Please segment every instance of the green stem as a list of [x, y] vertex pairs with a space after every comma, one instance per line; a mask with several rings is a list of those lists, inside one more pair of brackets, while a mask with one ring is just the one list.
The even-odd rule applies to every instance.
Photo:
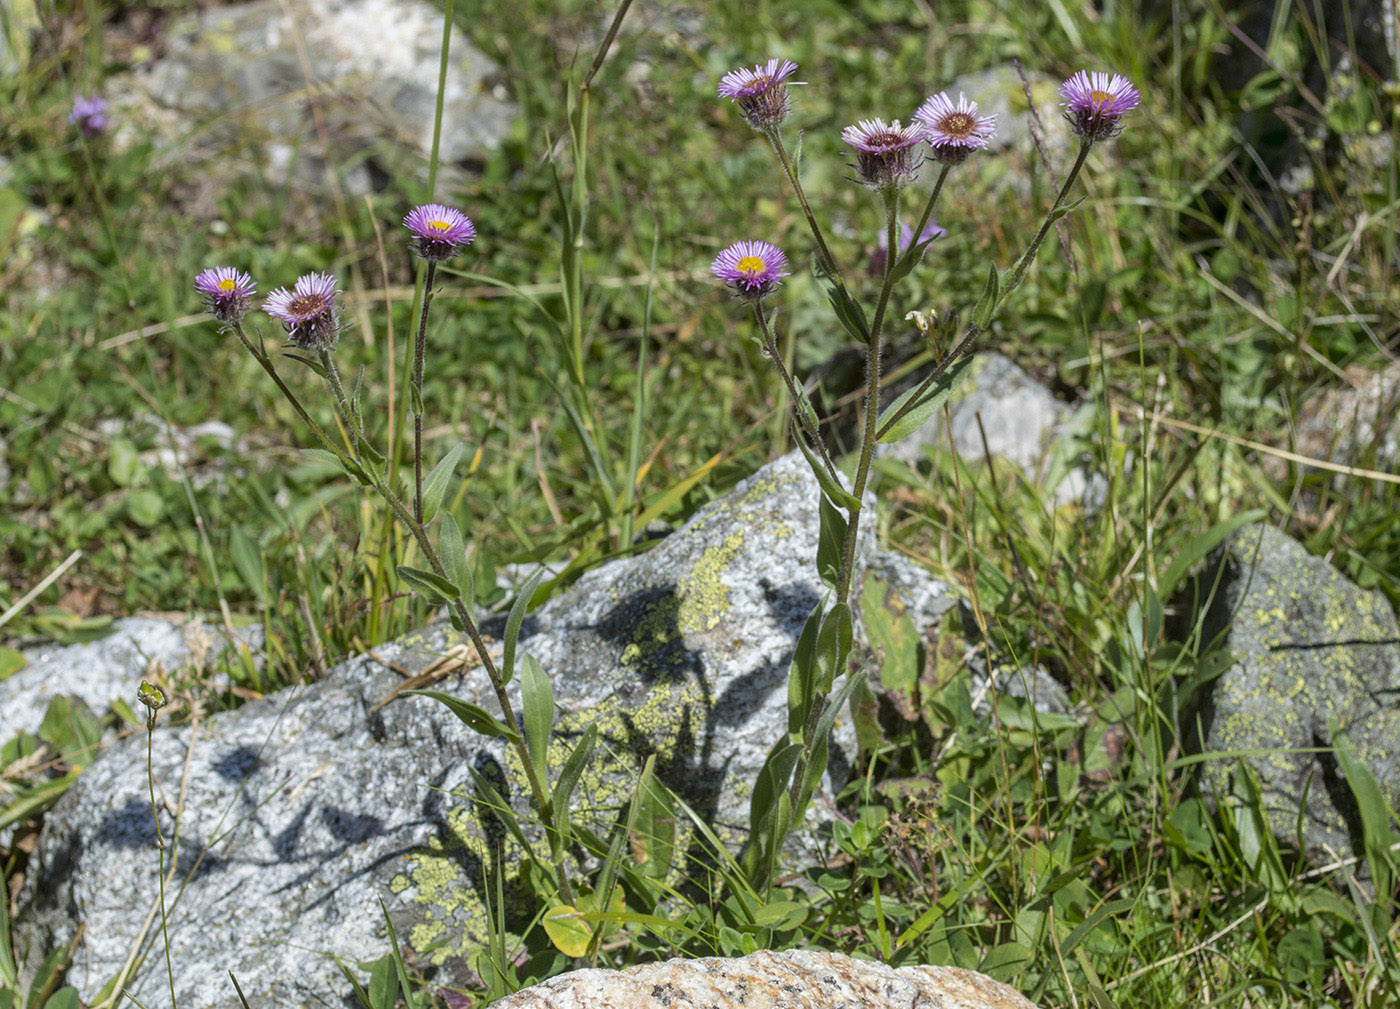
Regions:
[[319, 347], [318, 353], [325, 375], [326, 381], [332, 392], [358, 452], [359, 442], [363, 440], [363, 435], [345, 391], [333, 355], [328, 347]]
[[[1081, 145], [1077, 158], [1033, 241], [1012, 269], [1011, 277], [1001, 288], [998, 298], [988, 314], [986, 322], [988, 326], [1010, 294], [1023, 280], [1055, 218], [1055, 214], [1062, 205], [1070, 188], [1082, 168], [1092, 144], [1085, 139]], [[968, 352], [976, 338], [985, 330], [974, 321], [968, 325], [963, 338], [950, 354], [927, 375], [901, 409], [889, 418], [878, 430], [876, 437], [881, 437], [901, 418], [921, 400], [924, 394], [944, 371]]]
[[298, 415], [312, 430], [322, 444], [343, 462], [349, 461], [345, 452], [336, 446], [322, 427], [313, 419], [297, 397], [290, 389], [275, 368], [270, 358], [261, 348], [254, 345], [244, 331], [241, 322], [235, 320], [230, 326], [246, 348], [274, 382]]
[[[933, 189], [915, 229], [912, 234], [911, 244], [910, 248], [905, 255], [914, 255], [916, 246], [919, 242], [925, 228], [931, 219], [934, 207], [940, 194], [946, 178], [952, 166], [948, 164], [944, 164], [935, 182]], [[892, 256], [896, 254], [892, 250], [888, 255]]]
[[828, 246], [809, 203], [791, 158], [785, 147], [780, 131], [776, 127], [770, 130], [763, 131], [763, 135], [768, 139], [793, 190], [818, 249], [818, 260], [823, 270], [837, 286], [846, 300], [850, 301], [843, 274]]
[[412, 405], [414, 416], [414, 515], [417, 522], [423, 522], [422, 494], [422, 386], [426, 349], [426, 332], [429, 310], [433, 295], [433, 285], [435, 281], [436, 261], [429, 259], [426, 266], [424, 290], [419, 325], [414, 350], [412, 377]]
[[148, 744], [147, 748], [148, 786], [153, 817], [155, 824], [158, 853], [158, 878], [162, 931], [172, 1009], [176, 1009], [177, 1005], [173, 980], [173, 972], [168, 935], [165, 892], [164, 852], [165, 846], [157, 809], [154, 790], [154, 777], [152, 755], [152, 743], [155, 714], [153, 710], [148, 713], [147, 724]]
[[826, 447], [813, 418], [803, 408], [804, 399], [801, 395], [777, 348], [776, 340], [760, 302], [755, 300], [753, 308], [764, 338], [764, 348], [787, 386], [792, 403], [794, 417], [799, 427], [805, 431], [817, 450], [828, 472], [839, 485], [840, 479]]
[[897, 237], [899, 192], [891, 188], [885, 194], [888, 249], [883, 280], [871, 326], [871, 338], [867, 347], [866, 370], [866, 389], [860, 458], [853, 486], [854, 503], [851, 507], [838, 579], [836, 596], [837, 602], [846, 602], [850, 592], [863, 496], [875, 447], [881, 371], [882, 328], [891, 292]]

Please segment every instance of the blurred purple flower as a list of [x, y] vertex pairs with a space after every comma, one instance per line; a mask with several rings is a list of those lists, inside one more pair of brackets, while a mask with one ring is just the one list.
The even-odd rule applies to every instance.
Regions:
[[1122, 129], [1121, 119], [1128, 113], [1136, 109], [1140, 103], [1140, 94], [1128, 80], [1120, 75], [1100, 71], [1090, 72], [1081, 70], [1063, 83], [1059, 89], [1063, 100], [1064, 114], [1076, 134], [1090, 142], [1111, 138]]
[[221, 322], [234, 322], [247, 311], [248, 304], [256, 289], [256, 285], [247, 273], [226, 266], [205, 269], [196, 276], [193, 287], [204, 297], [206, 310]]
[[856, 168], [861, 181], [867, 186], [877, 189], [901, 188], [912, 180], [923, 160], [914, 149], [925, 139], [923, 127], [913, 124], [904, 127], [898, 119], [889, 124], [879, 118], [861, 121], [844, 129], [842, 139], [853, 148], [857, 159]]
[[454, 208], [435, 203], [416, 207], [403, 218], [403, 224], [412, 233], [411, 246], [422, 258], [434, 261], [442, 261], [455, 255], [470, 245], [476, 236], [475, 226], [467, 216]]
[[96, 93], [86, 97], [80, 95], [75, 97], [68, 117], [68, 123], [78, 126], [84, 137], [94, 137], [104, 134], [109, 126], [106, 114], [108, 103]]
[[996, 115], [979, 116], [977, 103], [969, 101], [961, 93], [956, 104], [943, 92], [929, 98], [915, 113], [915, 120], [924, 126], [934, 159], [946, 164], [960, 164], [975, 150], [985, 148], [996, 129]]
[[310, 273], [299, 278], [291, 292], [281, 288], [274, 290], [264, 302], [263, 311], [282, 322], [292, 345], [302, 349], [328, 349], [335, 344], [339, 331], [339, 310], [335, 300], [338, 293], [336, 277], [329, 274]]
[[781, 278], [789, 274], [786, 257], [781, 250], [767, 242], [746, 240], [732, 244], [723, 250], [713, 261], [710, 268], [712, 273], [726, 284], [741, 298], [748, 300], [758, 300], [773, 292], [781, 284]]
[[785, 81], [798, 69], [792, 60], [775, 57], [751, 69], [743, 68], [729, 72], [722, 77], [717, 90], [718, 96], [733, 99], [751, 126], [760, 132], [775, 129], [787, 116], [791, 107], [791, 98]]

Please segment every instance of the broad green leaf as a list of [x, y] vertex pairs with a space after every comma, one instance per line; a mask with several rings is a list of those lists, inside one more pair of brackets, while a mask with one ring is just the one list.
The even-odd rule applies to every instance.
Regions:
[[1000, 294], [1000, 278], [995, 264], [989, 264], [988, 277], [982, 293], [972, 312], [972, 322], [980, 330], [985, 329], [990, 322], [993, 314], [997, 306]]
[[863, 627], [871, 648], [879, 660], [879, 680], [886, 693], [891, 696], [902, 717], [913, 720], [919, 713], [919, 684], [924, 648], [922, 637], [907, 613], [891, 604], [888, 586], [872, 574], [866, 577], [860, 601]]
[[128, 487], [134, 483], [141, 469], [138, 453], [135, 447], [127, 438], [116, 438], [109, 444], [108, 467], [108, 476], [120, 487]]
[[438, 701], [446, 706], [465, 724], [474, 731], [487, 736], [506, 739], [513, 742], [519, 742], [521, 738], [502, 722], [477, 705], [445, 692], [425, 690], [408, 690], [404, 694], [426, 696]]
[[126, 509], [129, 516], [135, 523], [145, 528], [150, 528], [156, 525], [164, 515], [165, 507], [163, 500], [154, 490], [144, 489], [131, 495], [126, 502]]
[[44, 1009], [81, 1009], [82, 1004], [78, 990], [71, 986], [66, 986], [59, 989], [44, 1002]]
[[464, 446], [459, 443], [454, 445], [432, 470], [424, 481], [423, 490], [423, 519], [425, 523], [431, 520], [436, 513], [457, 465], [464, 451]]
[[869, 325], [862, 307], [825, 271], [814, 256], [812, 267], [813, 274], [824, 293], [838, 321], [855, 340], [862, 344], [869, 344]]
[[0, 682], [3, 682], [26, 666], [27, 660], [23, 653], [11, 648], [0, 646]]
[[399, 564], [396, 569], [400, 578], [411, 587], [431, 605], [437, 605], [447, 600], [457, 598], [458, 588], [452, 583], [434, 572]]
[[472, 568], [467, 558], [465, 544], [459, 527], [454, 517], [449, 513], [444, 513], [440, 524], [438, 549], [442, 564], [450, 582], [455, 585], [468, 609], [474, 605], [474, 589]]
[[1330, 728], [1335, 756], [1345, 776], [1348, 787], [1355, 798], [1361, 821], [1363, 847], [1379, 894], [1389, 894], [1396, 869], [1396, 862], [1390, 846], [1400, 839], [1391, 828], [1392, 815], [1377, 781], [1366, 764], [1357, 754], [1354, 746], [1334, 723]]
[[546, 572], [545, 568], [540, 568], [528, 578], [517, 595], [509, 613], [505, 630], [501, 674], [503, 683], [508, 683], [513, 675], [518, 639], [521, 627], [539, 583]]
[[881, 415], [877, 427], [877, 440], [882, 443], [895, 442], [911, 434], [924, 424], [952, 395], [971, 371], [975, 357], [967, 355], [952, 364], [915, 400], [919, 385], [911, 388], [891, 403]]
[[834, 589], [837, 585], [843, 556], [844, 543], [848, 526], [846, 519], [837, 508], [823, 495], [820, 502], [819, 538], [817, 558], [818, 575], [825, 583]]
[[1193, 538], [1171, 564], [1157, 582], [1157, 593], [1160, 598], [1169, 599], [1182, 577], [1220, 543], [1239, 528], [1258, 521], [1265, 515], [1262, 510], [1251, 510], [1233, 516], [1219, 523], [1200, 535]]
[[393, 1009], [398, 997], [398, 979], [392, 955], [386, 954], [374, 962], [367, 991], [370, 1009]]
[[543, 917], [543, 928], [554, 947], [567, 956], [575, 958], [582, 957], [587, 953], [593, 937], [593, 928], [581, 919], [579, 911], [573, 905], [561, 904], [547, 910]]
[[547, 753], [554, 717], [554, 702], [551, 682], [539, 662], [528, 654], [523, 657], [520, 687], [521, 691], [525, 734], [532, 758], [539, 773], [545, 773]]
[[794, 439], [815, 476], [823, 492], [838, 506], [849, 510], [858, 506], [857, 499], [837, 482], [813, 451], [807, 446], [805, 438], [798, 432]]
[[818, 640], [816, 654], [817, 663], [816, 690], [820, 695], [829, 692], [836, 676], [840, 674], [850, 654], [853, 642], [853, 625], [851, 612], [847, 603], [837, 603], [830, 610], [823, 621]]
[[761, 836], [771, 818], [777, 811], [778, 795], [786, 793], [797, 761], [802, 754], [803, 748], [800, 743], [792, 742], [775, 746], [768, 756], [755, 781], [750, 803], [750, 826], [751, 836]]
[[552, 794], [552, 803], [556, 827], [562, 839], [567, 841], [568, 833], [569, 807], [573, 793], [592, 753], [598, 734], [597, 722], [588, 724], [579, 742], [569, 756], [560, 772]]
[[235, 524], [231, 529], [229, 549], [234, 565], [245, 585], [253, 592], [259, 603], [265, 605], [267, 601], [267, 589], [265, 568], [261, 552], [246, 533], [241, 526]]

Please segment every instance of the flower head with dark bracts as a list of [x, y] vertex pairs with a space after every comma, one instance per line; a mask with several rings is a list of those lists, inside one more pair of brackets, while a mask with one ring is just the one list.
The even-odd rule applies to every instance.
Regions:
[[329, 274], [310, 273], [299, 278], [291, 292], [283, 288], [275, 289], [265, 301], [263, 309], [268, 314], [282, 322], [292, 345], [302, 349], [329, 349], [337, 341], [339, 329], [339, 309], [335, 300], [338, 293], [336, 277]]
[[985, 149], [996, 131], [996, 115], [979, 116], [977, 102], [968, 101], [961, 92], [955, 104], [946, 93], [940, 93], [929, 98], [915, 113], [914, 119], [923, 126], [935, 160], [945, 164], [956, 165], [966, 160], [974, 150]]
[[256, 286], [249, 274], [230, 267], [216, 267], [203, 270], [195, 277], [194, 286], [204, 299], [206, 310], [221, 322], [229, 323], [238, 320], [247, 310], [249, 301], [256, 291]]
[[760, 132], [775, 129], [787, 116], [791, 107], [791, 97], [785, 81], [796, 72], [797, 66], [792, 60], [775, 57], [751, 69], [743, 68], [729, 72], [722, 77], [717, 90], [719, 96], [732, 99], [751, 126]]
[[104, 134], [109, 126], [106, 114], [108, 103], [96, 93], [86, 97], [79, 95], [74, 100], [68, 118], [70, 124], [77, 125], [85, 137], [94, 137]]
[[[899, 253], [901, 257], [913, 245], [944, 237], [948, 232], [931, 218], [916, 239], [906, 221], [901, 221], [899, 227]], [[872, 267], [877, 273], [882, 272], [886, 264], [888, 239], [886, 230], [881, 228], [877, 238], [877, 245], [870, 258]]]
[[772, 293], [780, 285], [782, 277], [789, 275], [786, 256], [774, 245], [761, 241], [744, 240], [733, 244], [721, 251], [711, 264], [711, 272], [733, 290], [738, 297], [747, 300], [758, 300]]
[[472, 243], [476, 235], [475, 227], [469, 218], [457, 209], [438, 204], [428, 204], [416, 207], [403, 218], [403, 224], [412, 234], [411, 245], [415, 252], [424, 259], [440, 262], [459, 253]]
[[1113, 137], [1121, 130], [1123, 117], [1140, 105], [1140, 94], [1128, 80], [1120, 75], [1100, 71], [1090, 72], [1081, 70], [1063, 83], [1059, 89], [1065, 116], [1076, 134], [1088, 142], [1095, 142]]
[[903, 126], [898, 119], [889, 124], [879, 118], [861, 121], [844, 129], [842, 139], [853, 148], [856, 156], [856, 167], [860, 180], [869, 187], [883, 190], [900, 188], [912, 181], [923, 161], [915, 149], [925, 138], [923, 127], [915, 124]]

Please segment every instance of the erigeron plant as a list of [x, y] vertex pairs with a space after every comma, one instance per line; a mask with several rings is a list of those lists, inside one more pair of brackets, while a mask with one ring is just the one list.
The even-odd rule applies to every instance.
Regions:
[[[801, 822], [827, 764], [830, 731], [861, 678], [853, 674], [836, 690], [836, 677], [848, 667], [852, 643], [851, 587], [862, 506], [876, 443], [897, 441], [918, 429], [948, 398], [968, 371], [975, 342], [1025, 276], [1052, 224], [1079, 204], [1065, 202], [1093, 144], [1113, 137], [1139, 102], [1138, 92], [1122, 76], [1081, 70], [1060, 87], [1065, 115], [1080, 142], [1078, 154], [1036, 235], [1005, 276], [991, 263], [985, 286], [955, 347], [943, 354], [959, 323], [951, 311], [926, 330], [936, 362], [924, 380], [879, 412], [885, 326], [895, 283], [910, 273], [942, 230], [933, 224], [933, 211], [951, 170], [987, 147], [996, 130], [996, 117], [980, 115], [976, 102], [939, 92], [920, 105], [909, 123], [868, 118], [844, 129], [841, 136], [853, 155], [856, 179], [874, 193], [883, 214], [881, 279], [871, 316], [850, 294], [843, 271], [833, 255], [785, 143], [782, 128], [792, 110], [791, 79], [798, 67], [791, 60], [774, 58], [759, 66], [734, 70], [719, 81], [718, 96], [731, 99], [750, 126], [768, 141], [807, 223], [814, 245], [813, 268], [843, 329], [865, 349], [866, 377], [857, 462], [849, 485], [820, 434], [816, 411], [779, 356], [766, 301], [789, 273], [787, 255], [767, 241], [743, 240], [722, 250], [710, 270], [753, 312], [763, 350], [780, 374], [791, 400], [796, 438], [821, 488], [817, 570], [832, 593], [816, 605], [801, 634], [789, 672], [787, 732], [773, 747], [755, 785], [750, 808], [750, 832], [742, 862], [754, 887], [767, 886], [788, 833]], [[925, 163], [939, 168], [910, 240], [899, 243], [901, 205]]]
[[[785, 839], [801, 821], [826, 767], [830, 730], [860, 679], [851, 675], [838, 690], [835, 679], [849, 665], [853, 631], [850, 602], [857, 537], [874, 446], [907, 436], [932, 415], [966, 374], [976, 340], [1024, 277], [1051, 225], [1078, 204], [1065, 200], [1092, 146], [1114, 135], [1138, 101], [1137, 92], [1121, 76], [1080, 72], [1062, 85], [1065, 113], [1081, 142], [1077, 157], [1036, 236], [1003, 278], [994, 264], [960, 339], [920, 384], [878, 413], [885, 326], [894, 285], [911, 271], [942, 231], [933, 221], [934, 207], [951, 170], [986, 148], [995, 131], [995, 117], [979, 115], [976, 103], [939, 93], [920, 106], [908, 124], [873, 117], [844, 129], [858, 180], [873, 191], [883, 210], [881, 279], [871, 316], [851, 294], [801, 183], [781, 130], [793, 107], [789, 84], [797, 64], [778, 58], [725, 75], [717, 89], [770, 144], [812, 234], [814, 270], [843, 329], [866, 350], [865, 404], [854, 476], [848, 483], [820, 434], [816, 411], [779, 356], [767, 302], [790, 274], [787, 256], [766, 241], [739, 240], [716, 256], [710, 270], [753, 313], [762, 347], [777, 368], [792, 401], [798, 443], [822, 490], [817, 571], [832, 593], [809, 616], [796, 647], [789, 675], [787, 730], [771, 751], [752, 791], [750, 837], [740, 860], [752, 888], [767, 888]], [[414, 208], [403, 220], [410, 247], [424, 263], [425, 287], [411, 362], [410, 404], [414, 419], [412, 494], [399, 491], [385, 456], [365, 434], [357, 386], [347, 393], [334, 353], [341, 327], [337, 280], [332, 274], [310, 273], [268, 295], [262, 309], [285, 329], [289, 354], [324, 379], [347, 435], [345, 445], [330, 438], [284, 381], [260, 333], [244, 326], [257, 287], [249, 274], [225, 265], [204, 270], [194, 281], [208, 311], [245, 346], [334, 461], [355, 481], [374, 492], [394, 519], [409, 532], [428, 567], [399, 566], [400, 578], [431, 605], [446, 604], [452, 623], [473, 641], [501, 708], [501, 717], [446, 693], [429, 692], [477, 732], [507, 740], [523, 767], [533, 806], [547, 838], [556, 904], [572, 911], [580, 890], [570, 878], [568, 810], [572, 786], [593, 751], [597, 727], [585, 731], [552, 787], [546, 778], [554, 709], [549, 677], [530, 656], [516, 660], [519, 630], [539, 577], [524, 585], [508, 617], [500, 665], [493, 660], [472, 614], [474, 587], [461, 530], [450, 513], [437, 511], [461, 447], [448, 454], [425, 479], [422, 470], [423, 377], [435, 273], [440, 264], [463, 253], [476, 238], [476, 227], [460, 210], [435, 203]], [[900, 242], [900, 206], [924, 165], [940, 166], [915, 228]], [[929, 329], [936, 342], [951, 343], [958, 317], [950, 312]], [[519, 671], [522, 711], [518, 716], [505, 690]], [[438, 517], [436, 542], [428, 533]]]

